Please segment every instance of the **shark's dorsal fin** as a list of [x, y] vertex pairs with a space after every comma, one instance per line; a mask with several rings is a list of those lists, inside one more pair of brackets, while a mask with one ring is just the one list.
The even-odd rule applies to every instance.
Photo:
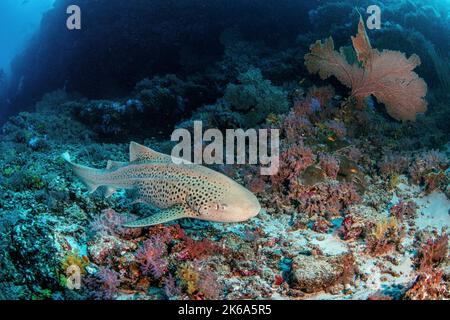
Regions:
[[110, 160], [108, 160], [107, 163], [106, 169], [109, 170], [114, 170], [125, 166], [128, 164], [125, 162], [121, 162]]
[[167, 155], [160, 153], [149, 148], [139, 144], [135, 142], [131, 142], [130, 145], [130, 162], [139, 162], [143, 161], [154, 162], [172, 162], [171, 157]]

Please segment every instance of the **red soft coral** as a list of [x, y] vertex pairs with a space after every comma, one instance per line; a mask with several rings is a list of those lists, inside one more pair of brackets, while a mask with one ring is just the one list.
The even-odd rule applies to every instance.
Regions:
[[326, 216], [324, 215], [339, 216], [350, 204], [358, 203], [361, 199], [352, 183], [336, 183], [332, 182], [328, 183], [321, 183], [311, 186], [307, 186], [294, 182], [291, 187], [289, 197], [296, 200], [300, 209], [304, 212], [308, 214], [308, 216], [319, 215]]
[[389, 114], [397, 120], [415, 120], [416, 114], [425, 112], [427, 108], [427, 103], [424, 99], [427, 91], [427, 85], [413, 70], [420, 65], [420, 58], [414, 54], [408, 58], [401, 52], [388, 50], [379, 51], [372, 48], [366, 33], [363, 20], [360, 19], [357, 36], [352, 37], [353, 46], [360, 64], [351, 64], [347, 61], [344, 49], [335, 52], [333, 38], [329, 38], [323, 43], [319, 41], [312, 45], [309, 53], [305, 55], [305, 65], [310, 73], [318, 73], [322, 80], [334, 76], [342, 83], [352, 89], [351, 95], [356, 101], [358, 106], [362, 106], [365, 98], [371, 95], [375, 96], [379, 102], [384, 103]]

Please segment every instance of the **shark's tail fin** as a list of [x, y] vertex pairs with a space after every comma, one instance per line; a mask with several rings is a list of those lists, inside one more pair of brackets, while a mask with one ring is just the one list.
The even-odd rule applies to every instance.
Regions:
[[70, 165], [75, 174], [82, 182], [87, 188], [90, 193], [92, 193], [101, 185], [98, 179], [103, 172], [103, 170], [91, 168], [89, 167], [73, 163], [68, 152], [66, 152], [61, 155], [64, 160]]

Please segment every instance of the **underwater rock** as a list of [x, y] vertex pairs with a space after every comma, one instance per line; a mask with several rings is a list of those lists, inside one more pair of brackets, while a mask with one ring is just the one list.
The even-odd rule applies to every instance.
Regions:
[[339, 284], [346, 284], [352, 280], [356, 270], [354, 257], [350, 254], [344, 254], [338, 256], [332, 257], [305, 255], [299, 255], [293, 258], [291, 279], [290, 282], [291, 287], [308, 293], [312, 293], [328, 289]]
[[216, 97], [207, 87], [200, 83], [196, 83], [189, 80], [184, 81], [171, 73], [164, 76], [156, 76], [150, 79], [146, 78], [137, 83], [130, 98], [118, 100], [93, 100], [83, 104], [71, 104], [72, 111], [76, 118], [89, 127], [105, 140], [119, 139], [128, 136], [148, 137], [170, 132], [175, 124], [188, 115], [192, 110], [200, 105], [214, 101]]
[[111, 235], [103, 235], [94, 238], [88, 248], [89, 253], [89, 257], [92, 261], [98, 265], [102, 265], [108, 262], [108, 259], [112, 259], [119, 258], [123, 256], [128, 252], [133, 251], [137, 249], [137, 244], [129, 240], [122, 239], [118, 237]]

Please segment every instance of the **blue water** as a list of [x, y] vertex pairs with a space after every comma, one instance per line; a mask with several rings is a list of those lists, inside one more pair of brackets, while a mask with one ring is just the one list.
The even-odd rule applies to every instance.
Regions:
[[0, 69], [3, 69], [6, 73], [10, 73], [10, 63], [16, 54], [20, 53], [26, 45], [29, 39], [38, 28], [43, 14], [52, 7], [55, 0], [1, 0], [0, 5]]

